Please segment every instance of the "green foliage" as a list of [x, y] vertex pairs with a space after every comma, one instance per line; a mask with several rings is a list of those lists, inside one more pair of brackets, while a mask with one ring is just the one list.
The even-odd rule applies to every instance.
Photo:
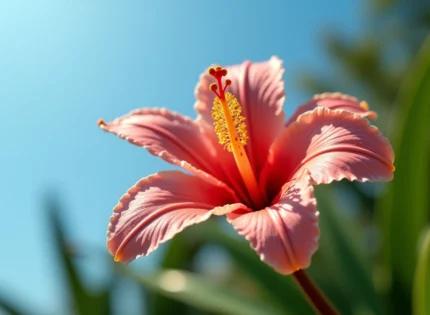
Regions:
[[188, 272], [171, 269], [167, 269], [149, 274], [133, 272], [129, 269], [118, 267], [127, 276], [134, 280], [138, 281], [148, 289], [154, 291], [171, 298], [188, 304], [200, 309], [212, 311], [218, 314], [245, 315], [274, 314], [283, 314], [272, 307], [272, 305], [245, 296], [227, 286], [208, 280], [201, 276]]
[[[320, 212], [321, 240], [319, 251], [320, 258], [323, 262], [330, 277], [325, 277], [322, 279], [336, 282], [337, 293], [343, 295], [347, 298], [349, 306], [355, 312], [358, 310], [365, 310], [373, 314], [381, 314], [381, 302], [372, 281], [370, 262], [369, 257], [365, 255], [363, 249], [357, 241], [360, 237], [360, 233], [352, 221], [343, 214], [339, 201], [334, 190], [327, 186], [322, 186], [316, 188], [316, 195]], [[317, 262], [314, 267], [318, 266]]]
[[71, 305], [67, 308], [73, 311], [74, 314], [85, 315], [107, 315], [111, 314], [110, 301], [110, 297], [114, 286], [110, 285], [100, 292], [96, 293], [90, 292], [85, 286], [79, 274], [73, 258], [73, 251], [71, 251], [70, 244], [67, 240], [64, 229], [60, 219], [62, 209], [54, 199], [48, 198], [46, 204], [47, 215], [51, 234], [51, 240], [53, 240], [55, 247], [55, 252], [60, 266], [63, 273], [64, 281], [68, 291]]
[[423, 315], [430, 314], [430, 249], [430, 228], [427, 228], [423, 234], [423, 240], [422, 244], [419, 248], [419, 252], [418, 263], [415, 274], [414, 282], [414, 288], [413, 309], [415, 315]]
[[[195, 238], [191, 240], [187, 238], [187, 234], [180, 234], [171, 241], [160, 264], [163, 269], [171, 269], [192, 270], [192, 265], [193, 259], [202, 247], [204, 244], [201, 239]], [[151, 292], [147, 292], [148, 302], [148, 313], [156, 315], [163, 315], [188, 314], [192, 312], [189, 306], [181, 301], [172, 299], [159, 294], [155, 294]]]
[[0, 295], [0, 311], [2, 311], [9, 315], [23, 315], [27, 313], [22, 310], [21, 311], [21, 306], [19, 306], [17, 302], [12, 300], [8, 297], [2, 292]]
[[430, 112], [430, 36], [425, 42], [410, 70], [400, 90], [396, 106], [398, 113], [396, 134], [393, 140], [396, 156], [396, 178], [390, 185], [379, 210], [382, 217], [382, 224], [381, 228], [384, 234], [387, 265], [395, 288], [393, 304], [400, 294], [411, 292], [413, 276], [417, 260], [417, 246], [420, 233], [428, 222], [430, 206], [428, 193], [430, 186], [429, 176], [430, 138], [428, 119]]

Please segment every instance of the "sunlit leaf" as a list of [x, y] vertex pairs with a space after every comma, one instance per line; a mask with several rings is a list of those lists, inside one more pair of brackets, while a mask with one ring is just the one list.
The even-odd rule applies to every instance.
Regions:
[[[161, 268], [169, 268], [185, 270], [191, 270], [191, 267], [194, 257], [202, 246], [202, 242], [198, 239], [190, 240], [185, 233], [177, 235], [174, 239], [172, 239], [169, 243], [161, 263]], [[154, 292], [148, 292], [147, 297], [148, 297], [149, 313], [159, 315], [166, 315], [187, 314], [190, 308], [189, 305]]]
[[117, 268], [119, 272], [130, 278], [139, 282], [148, 289], [168, 297], [188, 304], [194, 307], [204, 310], [212, 311], [219, 314], [245, 315], [278, 314], [283, 314], [270, 305], [243, 295], [229, 287], [204, 278], [201, 276], [189, 272], [171, 269], [155, 272], [151, 274], [141, 273], [136, 273], [118, 264]]

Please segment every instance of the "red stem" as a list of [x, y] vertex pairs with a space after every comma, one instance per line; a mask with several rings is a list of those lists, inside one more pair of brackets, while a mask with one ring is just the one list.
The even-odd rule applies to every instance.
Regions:
[[297, 270], [293, 275], [298, 284], [310, 303], [317, 312], [322, 315], [339, 315], [339, 313], [334, 307], [331, 303], [324, 295], [312, 281], [305, 272], [304, 270]]

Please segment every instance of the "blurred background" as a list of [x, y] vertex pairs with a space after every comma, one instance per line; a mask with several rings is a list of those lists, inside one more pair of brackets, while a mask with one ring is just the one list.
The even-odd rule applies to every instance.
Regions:
[[193, 117], [194, 89], [201, 72], [214, 63], [225, 65], [240, 63], [244, 60], [263, 61], [275, 54], [284, 60], [287, 101], [285, 107], [287, 115], [317, 92], [338, 91], [366, 100], [380, 116], [375, 123], [391, 141], [396, 151], [395, 180], [388, 184], [363, 184], [342, 182], [317, 188], [321, 233], [320, 247], [308, 272], [343, 314], [430, 314], [430, 234], [427, 226], [429, 218], [430, 76], [430, 3], [424, 0], [310, 1], [210, 1], [187, 0], [96, 1], [0, 0], [0, 195], [2, 203], [0, 237], [0, 314], [284, 314], [313, 314], [291, 278], [278, 275], [262, 263], [244, 240], [234, 234], [224, 221], [215, 219], [189, 229], [148, 257], [142, 258], [125, 267], [114, 263], [105, 246], [107, 225], [113, 207], [124, 192], [142, 177], [172, 167], [141, 149], [101, 131], [96, 125], [98, 117], [110, 120], [138, 107], [163, 107]]

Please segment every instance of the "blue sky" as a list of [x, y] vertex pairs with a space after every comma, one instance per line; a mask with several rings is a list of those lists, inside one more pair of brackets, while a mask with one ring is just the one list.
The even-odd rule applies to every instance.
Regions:
[[[138, 107], [164, 107], [193, 117], [194, 88], [200, 73], [213, 63], [227, 65], [241, 62], [246, 59], [258, 61], [277, 55], [284, 60], [287, 100], [286, 109], [289, 114], [298, 103], [306, 100], [306, 96], [297, 88], [297, 75], [300, 69], [329, 70], [330, 61], [322, 50], [321, 35], [329, 28], [341, 29], [347, 34], [355, 34], [365, 11], [359, 1], [251, 1], [149, 0], [131, 1], [0, 0], [0, 193], [2, 205], [2, 226], [0, 230], [0, 290], [18, 296], [34, 309], [55, 314], [61, 305], [61, 292], [42, 208], [42, 194], [51, 189], [59, 192], [66, 206], [69, 233], [80, 242], [104, 249], [107, 224], [112, 208], [123, 193], [141, 177], [171, 167], [151, 156], [144, 151], [98, 129], [95, 123], [99, 117], [110, 120]], [[143, 259], [141, 264], [150, 268], [155, 256]]]

